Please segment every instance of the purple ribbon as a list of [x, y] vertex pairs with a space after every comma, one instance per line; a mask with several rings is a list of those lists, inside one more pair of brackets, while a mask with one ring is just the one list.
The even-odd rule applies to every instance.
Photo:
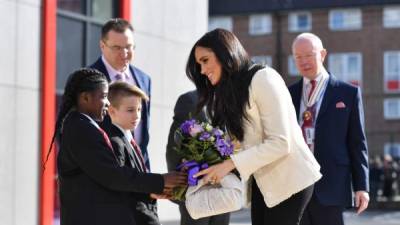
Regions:
[[190, 160], [192, 161], [188, 161], [181, 163], [183, 164], [178, 165], [176, 169], [180, 171], [181, 171], [185, 168], [187, 168], [188, 180], [188, 185], [191, 186], [195, 186], [198, 184], [198, 180], [202, 178], [200, 177], [194, 178], [193, 175], [194, 175], [200, 171], [205, 169], [209, 167], [207, 163], [199, 163], [194, 160]]

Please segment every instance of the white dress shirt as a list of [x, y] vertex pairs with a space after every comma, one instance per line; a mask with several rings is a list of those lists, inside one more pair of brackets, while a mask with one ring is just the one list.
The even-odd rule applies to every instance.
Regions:
[[[325, 82], [323, 88], [322, 86], [321, 95], [316, 101], [315, 116], [315, 118], [317, 118], [320, 109], [324, 94], [325, 93], [329, 78], [329, 75], [325, 69], [324, 68], [318, 76], [317, 76], [315, 80], [316, 80], [317, 84], [321, 82]], [[299, 112], [299, 116], [298, 120], [301, 127], [303, 123], [303, 116], [302, 116], [307, 107], [304, 100], [303, 99], [305, 98], [304, 93], [308, 93], [306, 97], [308, 97], [311, 90], [311, 80], [305, 77], [303, 79], [303, 89], [304, 87], [307, 89], [306, 92], [302, 92], [301, 101]], [[315, 126], [316, 119], [313, 120]]]

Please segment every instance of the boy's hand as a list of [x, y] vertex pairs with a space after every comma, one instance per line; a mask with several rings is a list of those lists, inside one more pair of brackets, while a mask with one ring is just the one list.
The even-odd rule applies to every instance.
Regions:
[[171, 199], [172, 196], [171, 195], [161, 194], [157, 194], [151, 193], [150, 196], [151, 198], [156, 199]]
[[150, 196], [151, 198], [156, 199], [171, 199], [172, 197], [172, 190], [174, 189], [166, 187], [163, 189], [163, 193], [159, 194], [157, 194], [151, 193]]

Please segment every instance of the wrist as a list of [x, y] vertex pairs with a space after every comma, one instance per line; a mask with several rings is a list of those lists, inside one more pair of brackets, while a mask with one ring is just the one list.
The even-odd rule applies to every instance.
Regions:
[[224, 163], [226, 167], [229, 171], [231, 171], [235, 169], [235, 165], [232, 160], [233, 159], [227, 159], [229, 160], [225, 160]]

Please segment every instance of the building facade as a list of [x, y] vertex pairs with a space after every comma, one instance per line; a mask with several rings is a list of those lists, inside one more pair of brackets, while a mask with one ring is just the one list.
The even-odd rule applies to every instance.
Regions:
[[306, 0], [294, 1], [290, 0], [282, 1], [268, 0], [270, 1], [252, 0], [247, 1], [231, 0], [229, 6], [221, 0], [212, 0], [209, 6], [210, 17], [209, 28], [223, 27], [234, 32], [242, 42], [254, 61], [270, 65], [278, 71], [289, 85], [300, 78], [295, 66], [291, 53], [291, 43], [297, 35], [303, 32], [312, 32], [319, 36], [328, 52], [328, 56], [325, 62], [326, 69], [340, 79], [360, 86], [363, 95], [365, 114], [367, 138], [371, 155], [389, 154], [395, 157], [400, 157], [400, 43], [397, 39], [400, 35], [400, 1], [391, 0], [345, 1], [312, 1]]
[[[57, 224], [57, 207], [55, 161], [55, 150], [50, 154], [46, 170], [42, 170], [54, 128], [57, 98], [61, 96], [67, 77], [72, 71], [90, 64], [99, 56], [100, 26], [111, 17], [121, 17], [131, 21], [135, 29], [134, 35], [137, 46], [133, 63], [152, 77], [152, 103], [149, 152], [152, 162], [152, 168], [157, 172], [166, 172], [165, 151], [169, 126], [172, 121], [173, 107], [178, 95], [194, 88], [185, 77], [186, 60], [193, 43], [207, 30], [208, 4], [206, 0], [191, 0], [182, 2], [178, 0], [101, 0], [0, 0], [1, 38], [2, 42], [1, 47], [0, 65], [2, 69], [0, 84], [0, 97], [3, 101], [0, 124], [0, 225], [44, 225]], [[162, 221], [176, 219], [178, 215], [177, 206], [164, 200], [160, 205], [160, 217]]]

